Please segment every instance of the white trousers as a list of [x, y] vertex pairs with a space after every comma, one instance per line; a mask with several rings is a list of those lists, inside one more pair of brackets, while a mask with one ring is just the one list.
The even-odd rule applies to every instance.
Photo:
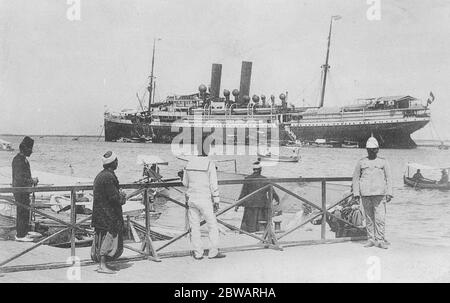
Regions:
[[219, 232], [216, 217], [213, 211], [213, 206], [210, 200], [208, 201], [189, 201], [188, 203], [189, 207], [188, 212], [189, 223], [191, 230], [191, 245], [193, 250], [196, 257], [199, 257], [203, 256], [203, 252], [200, 228], [201, 217], [205, 219], [209, 234], [210, 247], [208, 257], [215, 257], [218, 253]]

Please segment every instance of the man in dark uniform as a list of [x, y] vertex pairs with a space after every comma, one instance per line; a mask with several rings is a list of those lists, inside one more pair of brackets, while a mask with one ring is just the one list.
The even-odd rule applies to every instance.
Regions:
[[126, 200], [125, 195], [119, 188], [119, 182], [114, 172], [118, 166], [118, 158], [113, 152], [109, 151], [103, 155], [102, 161], [104, 169], [97, 175], [94, 181], [94, 186], [93, 191], [94, 195], [92, 221], [91, 225], [95, 228], [95, 236], [91, 252], [91, 257], [94, 261], [99, 262], [98, 272], [102, 273], [112, 274], [116, 272], [110, 269], [105, 262], [119, 258], [123, 251], [123, 241], [122, 232], [124, 223], [123, 219], [122, 206]]
[[[244, 208], [244, 212], [241, 225], [242, 230], [252, 233], [258, 231], [260, 231], [259, 222], [265, 222], [270, 225], [269, 219], [270, 203], [273, 203], [269, 199], [269, 187], [265, 190], [258, 193], [247, 200], [242, 205]], [[245, 183], [240, 194], [239, 199], [240, 199], [265, 186], [269, 183], [265, 181], [261, 181], [259, 182], [255, 182]], [[253, 164], [253, 173], [245, 178], [245, 180], [258, 179], [265, 179], [267, 178], [261, 175], [262, 169], [259, 161], [254, 163]], [[273, 193], [273, 198], [279, 203], [280, 199], [274, 190]], [[239, 206], [234, 209], [237, 211]]]
[[[19, 147], [20, 152], [13, 158], [12, 165], [12, 187], [28, 187], [37, 185], [39, 179], [35, 178], [32, 178], [31, 174], [30, 165], [27, 159], [32, 154], [33, 150], [34, 140], [27, 136], [26, 136], [20, 144]], [[28, 235], [30, 228], [29, 222], [30, 220], [30, 210], [17, 206], [16, 231], [15, 240], [21, 242], [32, 242], [33, 238]], [[29, 206], [30, 204], [30, 200], [29, 193], [22, 192], [20, 193], [14, 193], [14, 197], [16, 201], [24, 205]]]

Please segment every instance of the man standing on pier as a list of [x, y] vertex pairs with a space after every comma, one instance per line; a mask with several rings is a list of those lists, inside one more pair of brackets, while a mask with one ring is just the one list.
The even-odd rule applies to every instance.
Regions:
[[390, 167], [387, 161], [383, 158], [377, 157], [379, 146], [378, 142], [374, 137], [370, 137], [366, 144], [368, 156], [359, 160], [355, 168], [353, 176], [353, 194], [355, 198], [359, 200], [363, 207], [366, 220], [366, 226], [369, 239], [365, 247], [369, 247], [376, 246], [383, 249], [387, 249], [387, 243], [385, 239], [385, 225], [386, 203], [390, 202], [393, 197], [392, 192], [392, 181]]
[[[269, 199], [269, 187], [267, 189], [253, 196], [243, 203], [244, 212], [241, 225], [241, 229], [251, 233], [260, 231], [259, 223], [264, 222], [268, 225], [270, 207], [270, 203], [273, 203]], [[262, 180], [261, 181], [255, 182], [244, 183], [239, 198], [240, 199], [248, 195], [269, 184], [270, 183]], [[262, 167], [259, 161], [253, 163], [253, 173], [245, 178], [245, 180], [258, 179], [268, 179], [262, 175]], [[275, 191], [273, 191], [273, 199], [279, 203], [281, 201]], [[235, 209], [236, 212], [239, 207], [238, 205]]]
[[218, 251], [219, 231], [217, 222], [214, 210], [218, 208], [220, 198], [219, 195], [216, 167], [214, 163], [208, 159], [208, 153], [203, 145], [198, 148], [202, 151], [201, 156], [197, 156], [190, 160], [184, 170], [182, 179], [183, 185], [187, 187], [186, 197], [188, 208], [188, 214], [189, 226], [191, 230], [191, 243], [194, 253], [193, 257], [197, 260], [203, 259], [203, 253], [200, 228], [201, 217], [205, 219], [208, 229], [210, 246], [208, 258], [222, 258], [226, 256]]
[[123, 220], [122, 206], [126, 200], [125, 195], [119, 188], [119, 182], [114, 172], [118, 166], [118, 158], [113, 152], [109, 151], [103, 155], [102, 160], [104, 169], [97, 175], [94, 181], [93, 192], [94, 197], [93, 204], [92, 225], [95, 229], [95, 235], [91, 251], [91, 257], [94, 261], [99, 262], [99, 266], [97, 270], [100, 273], [112, 274], [116, 272], [107, 266], [106, 261], [117, 259], [123, 253], [123, 244], [122, 231], [124, 223]]
[[[15, 156], [12, 162], [12, 187], [25, 187], [36, 186], [39, 182], [37, 178], [32, 178], [31, 174], [30, 165], [27, 159], [33, 153], [34, 140], [27, 136], [26, 135], [19, 146], [20, 152]], [[32, 242], [35, 240], [28, 234], [30, 231], [30, 210], [19, 206], [17, 206], [16, 227], [16, 233], [15, 240], [19, 242]], [[24, 205], [30, 206], [30, 194], [25, 192], [15, 193], [14, 194], [15, 201]]]

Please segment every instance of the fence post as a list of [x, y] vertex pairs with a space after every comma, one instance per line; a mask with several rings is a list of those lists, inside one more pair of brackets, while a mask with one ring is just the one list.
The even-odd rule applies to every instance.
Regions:
[[145, 248], [145, 252], [148, 260], [153, 260], [151, 261], [159, 262], [161, 261], [158, 257], [153, 245], [151, 238], [150, 217], [150, 209], [149, 205], [150, 201], [149, 202], [148, 188], [146, 188], [143, 193], [144, 200], [145, 206], [145, 214], [146, 212], [145, 221], [146, 234], [144, 242]]
[[143, 200], [145, 208], [145, 225], [146, 233], [145, 238], [143, 244], [144, 244], [145, 252], [147, 256], [150, 256], [150, 249], [149, 244], [147, 238], [148, 237], [150, 236], [150, 223], [149, 219], [148, 194], [148, 188], [145, 188], [144, 192], [143, 193]]
[[326, 219], [327, 215], [326, 213], [327, 209], [326, 204], [326, 182], [324, 179], [321, 184], [321, 188], [322, 204], [322, 213], [321, 232], [321, 239], [324, 240], [326, 239]]
[[266, 249], [268, 247], [279, 250], [284, 250], [278, 244], [277, 238], [274, 232], [273, 225], [272, 227], [273, 213], [273, 204], [272, 206], [273, 201], [274, 191], [272, 183], [270, 183], [269, 191], [268, 194], [269, 202], [268, 217], [268, 221], [267, 223], [265, 232], [262, 238], [269, 243], [265, 245]]
[[273, 200], [273, 187], [274, 186], [270, 185], [269, 190], [269, 204], [268, 219], [267, 223], [268, 239], [270, 244], [274, 244], [272, 223], [273, 213], [273, 204], [272, 206]]
[[76, 229], [73, 227], [76, 223], [76, 192], [73, 188], [71, 191], [71, 226], [72, 224], [71, 231], [71, 250], [72, 262], [74, 262], [75, 258], [75, 235]]

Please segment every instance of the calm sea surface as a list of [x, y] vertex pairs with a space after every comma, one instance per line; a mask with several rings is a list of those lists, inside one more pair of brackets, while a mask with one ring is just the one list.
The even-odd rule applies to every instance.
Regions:
[[[391, 241], [400, 240], [430, 246], [450, 246], [450, 191], [426, 190], [419, 190], [404, 186], [402, 178], [407, 162], [415, 162], [432, 166], [445, 166], [450, 167], [450, 150], [441, 150], [430, 147], [421, 147], [411, 150], [381, 150], [379, 156], [386, 158], [390, 162], [394, 180], [394, 200], [388, 205], [387, 228], [387, 236]], [[57, 174], [94, 178], [97, 173], [102, 169], [100, 156], [108, 150], [112, 150], [119, 155], [119, 167], [116, 173], [121, 183], [131, 182], [141, 178], [142, 168], [136, 162], [137, 156], [141, 154], [157, 155], [168, 161], [170, 165], [161, 167], [161, 173], [167, 178], [176, 177], [176, 173], [186, 163], [174, 157], [170, 145], [160, 144], [142, 144], [105, 142], [96, 138], [81, 137], [75, 142], [72, 137], [35, 137], [35, 147], [34, 152], [30, 159], [32, 170], [44, 171]], [[350, 177], [352, 173], [357, 160], [366, 155], [365, 149], [351, 149], [317, 148], [300, 148], [302, 160], [298, 163], [278, 163], [274, 166], [264, 168], [264, 175], [274, 177], [316, 177], [320, 176], [335, 177]], [[251, 162], [255, 160], [256, 156], [226, 156], [227, 159], [236, 158], [238, 173], [248, 173], [251, 169]], [[0, 152], [0, 166], [10, 166], [11, 161], [15, 154], [10, 152]], [[2, 139], [12, 142], [16, 149], [22, 137], [10, 136], [2, 136]], [[221, 163], [219, 169], [231, 172], [235, 169], [233, 163]], [[281, 152], [288, 154], [290, 150], [286, 149]], [[437, 178], [441, 175], [437, 172]]]

